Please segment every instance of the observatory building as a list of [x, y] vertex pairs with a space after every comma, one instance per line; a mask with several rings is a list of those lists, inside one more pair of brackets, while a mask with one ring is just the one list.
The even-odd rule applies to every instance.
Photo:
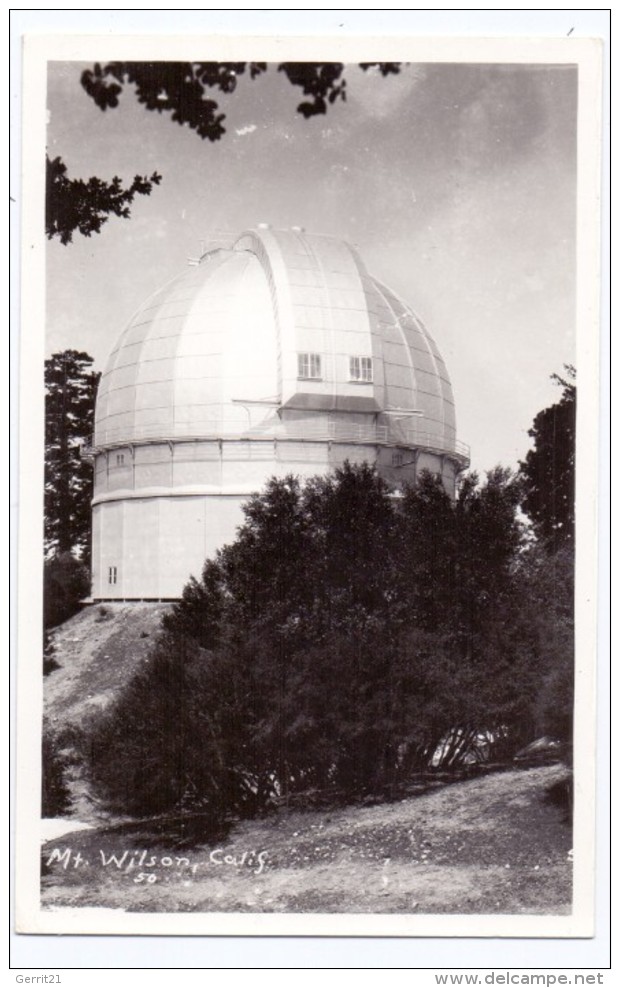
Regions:
[[438, 474], [452, 497], [458, 472], [468, 465], [468, 451], [456, 438], [454, 405], [448, 372], [432, 338], [409, 306], [369, 274], [354, 248], [337, 238], [309, 235], [299, 228], [283, 231], [261, 226], [242, 234], [230, 247], [211, 250], [142, 305], [118, 340], [100, 382], [95, 414], [93, 526], [93, 598], [98, 599], [173, 599], [179, 597], [190, 575], [200, 576], [205, 559], [235, 537], [243, 502], [272, 476], [323, 474], [346, 461], [370, 462], [390, 484], [414, 483], [422, 469]]

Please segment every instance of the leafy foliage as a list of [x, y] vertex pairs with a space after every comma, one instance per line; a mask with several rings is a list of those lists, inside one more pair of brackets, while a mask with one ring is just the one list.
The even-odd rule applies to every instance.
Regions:
[[[219, 104], [206, 95], [212, 89], [228, 96], [235, 91], [240, 77], [246, 74], [252, 81], [268, 71], [268, 63], [260, 62], [112, 62], [103, 66], [98, 63], [82, 73], [81, 85], [102, 111], [118, 106], [120, 96], [126, 85], [134, 85], [137, 99], [148, 110], [171, 114], [171, 119], [194, 130], [202, 138], [214, 142], [225, 134], [225, 115], [219, 112]], [[296, 110], [306, 118], [326, 113], [328, 106], [339, 100], [346, 100], [346, 82], [342, 77], [345, 64], [334, 62], [289, 62], [278, 64], [278, 70], [309, 99], [302, 101]], [[383, 76], [400, 73], [400, 63], [365, 63], [361, 66], [365, 71], [376, 66]]]
[[124, 189], [120, 177], [115, 177], [108, 183], [97, 177], [92, 177], [87, 181], [80, 179], [69, 179], [66, 166], [59, 156], [51, 160], [47, 157], [46, 162], [46, 232], [48, 239], [58, 238], [65, 245], [71, 242], [73, 234], [76, 230], [86, 237], [99, 232], [110, 215], [127, 218], [131, 215], [129, 207], [136, 195], [150, 195], [153, 185], [160, 184], [161, 178], [155, 171], [150, 178], [135, 176], [130, 186]]
[[48, 723], [43, 726], [42, 743], [42, 817], [49, 818], [62, 815], [69, 809], [71, 801], [70, 793], [66, 780], [67, 758], [62, 749], [62, 743], [58, 736], [54, 734]]
[[326, 114], [328, 103], [332, 104], [339, 99], [346, 101], [346, 81], [341, 78], [345, 66], [340, 63], [317, 63], [302, 62], [298, 63], [283, 63], [278, 66], [278, 70], [284, 73], [291, 84], [301, 88], [304, 94], [312, 99], [303, 101], [297, 106], [297, 111], [307, 119], [312, 116]]
[[[220, 140], [226, 132], [224, 114], [210, 94], [214, 91], [229, 96], [236, 90], [239, 78], [245, 75], [253, 81], [267, 71], [269, 64], [262, 62], [114, 62], [103, 65], [96, 63], [81, 74], [81, 86], [103, 112], [116, 108], [125, 87], [133, 87], [138, 102], [150, 111], [169, 114], [171, 120], [194, 131], [200, 138], [214, 142]], [[99, 232], [110, 215], [130, 217], [130, 206], [136, 195], [150, 195], [153, 187], [162, 181], [157, 171], [149, 177], [136, 175], [129, 187], [124, 188], [118, 176], [107, 182], [95, 176], [87, 180], [67, 178], [67, 168], [61, 158], [47, 159], [46, 233], [49, 239], [56, 237], [65, 245], [71, 242], [75, 230], [86, 236]], [[345, 66], [341, 63], [291, 62], [278, 64], [278, 70], [308, 98], [298, 104], [297, 111], [306, 118], [326, 113], [328, 106], [339, 100], [346, 100], [346, 82], [342, 77]], [[364, 71], [376, 67], [382, 76], [400, 73], [400, 63], [364, 63], [361, 67]]]
[[439, 764], [450, 769], [475, 756], [482, 736], [520, 747], [543, 718], [541, 694], [550, 682], [550, 666], [544, 669], [548, 632], [529, 620], [534, 603], [521, 526], [516, 515], [520, 484], [507, 470], [495, 469], [481, 485], [474, 476], [465, 480], [455, 506], [437, 479], [424, 474], [418, 487], [395, 499], [372, 467], [346, 465], [334, 474], [301, 483], [297, 478], [271, 479], [263, 494], [250, 498], [237, 540], [206, 563], [201, 581], [191, 580], [183, 597], [164, 621], [164, 634], [153, 655], [114, 708], [103, 716], [91, 741], [91, 775], [101, 795], [111, 805], [138, 815], [164, 812], [183, 806], [208, 807], [218, 814], [255, 812], [274, 800], [319, 787], [345, 799], [385, 791], [415, 771]]
[[91, 504], [93, 485], [93, 467], [80, 456], [80, 447], [89, 442], [93, 433], [95, 398], [99, 375], [91, 370], [93, 360], [88, 354], [73, 350], [67, 350], [52, 355], [45, 363], [45, 478], [44, 531], [46, 554], [72, 552], [88, 562], [90, 547], [91, 519]]
[[576, 375], [574, 367], [566, 365], [566, 380], [557, 375], [551, 376], [563, 389], [560, 401], [541, 411], [536, 417], [528, 433], [535, 443], [520, 466], [525, 489], [524, 509], [531, 517], [538, 535], [555, 549], [567, 540], [572, 540], [574, 536], [576, 410]]
[[80, 601], [90, 593], [90, 571], [70, 553], [66, 552], [55, 555], [44, 562], [44, 628], [51, 628], [67, 620], [78, 611]]
[[102, 111], [117, 107], [124, 85], [134, 85], [137, 99], [148, 110], [170, 114], [173, 121], [190, 127], [203, 139], [218, 141], [225, 132], [222, 122], [226, 117], [218, 112], [218, 105], [214, 100], [205, 98], [206, 91], [213, 89], [229, 95], [236, 90], [238, 77], [247, 71], [252, 80], [268, 69], [266, 63], [220, 62], [111, 62], [102, 67], [99, 63], [82, 73], [81, 83], [85, 91]]
[[43, 650], [43, 676], [49, 675], [56, 670], [60, 668], [60, 665], [55, 657], [56, 647], [44, 623]]
[[536, 602], [529, 615], [530, 634], [534, 637], [538, 651], [543, 657], [540, 687], [537, 692], [534, 713], [537, 735], [546, 734], [568, 744], [572, 743], [574, 688], [574, 550], [570, 539], [555, 549], [540, 545], [531, 549], [523, 563], [523, 579], [527, 580], [531, 596]]
[[574, 550], [575, 506], [576, 376], [574, 366], [565, 365], [565, 378], [555, 374], [551, 377], [562, 389], [561, 400], [537, 414], [529, 434], [535, 443], [520, 466], [520, 477], [523, 487], [523, 508], [530, 517], [538, 540], [527, 556], [527, 578], [537, 606], [531, 613], [531, 631], [537, 636], [545, 658], [542, 684], [536, 700], [536, 718], [540, 730], [569, 744], [572, 739], [574, 682]]
[[[88, 354], [72, 350], [54, 354], [45, 363], [45, 449], [44, 534], [46, 558], [44, 566], [44, 627], [49, 628], [61, 623], [78, 611], [80, 601], [90, 593], [90, 572], [91, 502], [93, 486], [92, 466], [81, 457], [80, 447], [90, 440], [93, 429], [95, 396], [99, 375], [91, 371], [92, 359]], [[49, 670], [54, 668], [53, 658], [49, 655], [43, 665]]]

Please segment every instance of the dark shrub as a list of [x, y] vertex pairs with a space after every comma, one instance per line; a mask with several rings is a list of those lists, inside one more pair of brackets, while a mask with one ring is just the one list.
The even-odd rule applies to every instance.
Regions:
[[67, 766], [67, 758], [62, 749], [62, 740], [52, 732], [48, 725], [44, 725], [42, 741], [42, 817], [52, 817], [61, 815], [69, 809], [71, 801], [70, 794], [66, 781], [65, 774]]
[[458, 771], [479, 753], [480, 737], [518, 744], [527, 736], [541, 677], [540, 633], [532, 627], [530, 580], [514, 563], [521, 558], [521, 528], [515, 514], [518, 491], [508, 471], [492, 470], [483, 486], [471, 477], [453, 506], [438, 479], [422, 475], [418, 488], [396, 501], [371, 467], [346, 465], [332, 475], [302, 482], [293, 477], [274, 479], [244, 507], [246, 520], [234, 542], [205, 564], [202, 581], [192, 580], [164, 623], [164, 635], [116, 704], [102, 716], [91, 737], [89, 768], [96, 793], [113, 809], [142, 816], [204, 810], [218, 817], [256, 812], [310, 790], [328, 792], [345, 801], [378, 794], [405, 782], [412, 772], [437, 768]]
[[63, 553], [45, 561], [44, 567], [44, 628], [51, 628], [67, 620], [79, 610], [79, 601], [90, 594], [90, 575], [85, 566], [69, 553]]

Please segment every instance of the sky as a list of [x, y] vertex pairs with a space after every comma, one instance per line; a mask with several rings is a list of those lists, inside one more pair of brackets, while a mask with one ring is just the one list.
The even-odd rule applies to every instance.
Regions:
[[226, 117], [224, 138], [212, 144], [164, 115], [146, 111], [126, 88], [117, 109], [101, 112], [80, 87], [81, 62], [49, 63], [47, 154], [63, 157], [70, 177], [132, 178], [158, 171], [164, 178], [149, 196], [135, 199], [131, 219], [110, 218], [99, 235], [48, 244], [46, 351], [86, 350], [101, 370], [114, 343], [137, 307], [199, 254], [201, 240], [236, 234], [263, 221], [275, 227], [304, 226], [308, 232], [342, 237], [357, 247], [369, 271], [402, 296], [424, 321], [447, 364], [454, 391], [459, 439], [471, 446], [472, 466], [482, 473], [498, 464], [515, 467], [531, 445], [527, 433], [537, 412], [560, 397], [550, 377], [575, 361], [575, 219], [577, 71], [569, 66], [412, 63], [388, 78], [347, 66], [347, 101], [330, 106], [326, 115], [305, 119], [295, 111], [302, 96], [273, 65], [256, 81], [242, 76], [233, 95], [214, 95]]

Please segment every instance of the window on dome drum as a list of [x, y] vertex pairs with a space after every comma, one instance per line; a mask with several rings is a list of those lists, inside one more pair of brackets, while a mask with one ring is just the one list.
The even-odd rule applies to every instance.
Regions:
[[312, 353], [298, 353], [298, 379], [308, 379], [321, 380], [321, 358], [320, 354]]
[[123, 466], [125, 461], [124, 454], [117, 454], [116, 457], [116, 465], [119, 466]]
[[349, 359], [349, 377], [351, 382], [371, 383], [373, 379], [372, 357], [352, 356]]
[[108, 583], [111, 584], [117, 584], [117, 566], [109, 566]]
[[392, 467], [401, 467], [403, 464], [403, 452], [392, 452]]

